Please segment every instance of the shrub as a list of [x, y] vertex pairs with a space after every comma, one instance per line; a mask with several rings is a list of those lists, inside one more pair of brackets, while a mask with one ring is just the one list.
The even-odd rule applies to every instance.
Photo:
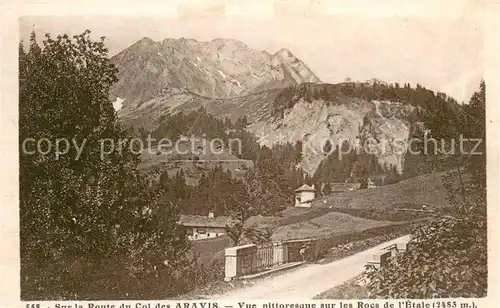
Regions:
[[406, 252], [391, 260], [388, 266], [373, 273], [369, 287], [372, 297], [409, 298], [475, 297], [486, 296], [487, 275], [486, 225], [471, 218], [440, 218], [434, 220], [427, 226], [416, 231], [409, 243]]

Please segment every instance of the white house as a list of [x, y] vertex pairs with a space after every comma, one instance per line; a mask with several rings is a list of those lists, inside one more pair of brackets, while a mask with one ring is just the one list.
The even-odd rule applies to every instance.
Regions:
[[315, 191], [314, 184], [312, 187], [306, 184], [305, 184], [295, 190], [295, 206], [298, 207], [311, 207], [311, 201], [314, 200], [315, 196]]
[[368, 178], [367, 183], [367, 187], [368, 189], [375, 188], [376, 186], [374, 182], [371, 178]]
[[183, 226], [187, 234], [189, 240], [197, 240], [216, 237], [223, 235], [227, 233], [227, 225], [231, 224], [231, 219], [226, 216], [221, 216], [215, 217], [213, 212], [209, 212], [208, 216], [192, 215], [181, 215], [179, 223]]

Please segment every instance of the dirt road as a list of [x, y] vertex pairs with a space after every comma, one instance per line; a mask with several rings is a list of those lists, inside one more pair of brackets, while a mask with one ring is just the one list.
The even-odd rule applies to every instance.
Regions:
[[323, 264], [308, 264], [296, 270], [276, 276], [262, 279], [254, 285], [226, 293], [222, 295], [216, 295], [210, 298], [215, 300], [272, 299], [311, 299], [315, 296], [348, 280], [360, 274], [364, 269], [364, 265], [372, 259], [374, 253], [391, 244], [409, 242], [409, 236], [404, 236], [399, 238], [389, 241], [364, 251], [334, 262]]

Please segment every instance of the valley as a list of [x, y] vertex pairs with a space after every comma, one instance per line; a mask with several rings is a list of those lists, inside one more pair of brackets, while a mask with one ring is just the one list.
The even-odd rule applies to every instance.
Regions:
[[[272, 228], [272, 241], [305, 238], [315, 238], [322, 237], [326, 238], [346, 236], [353, 238], [364, 231], [381, 227], [396, 226], [404, 227], [422, 219], [425, 219], [433, 215], [425, 213], [401, 213], [396, 210], [400, 208], [420, 208], [424, 204], [429, 205], [436, 215], [453, 213], [453, 207], [446, 198], [446, 193], [441, 178], [446, 173], [428, 174], [375, 189], [363, 190], [353, 192], [339, 193], [319, 198], [314, 201], [311, 208], [303, 208], [289, 207], [276, 216], [271, 217], [257, 216], [250, 218], [246, 224], [262, 229]], [[216, 259], [222, 260], [224, 255], [223, 249], [231, 246], [231, 240], [226, 236], [218, 238], [202, 240], [193, 242], [193, 252], [198, 255], [200, 262], [207, 262]], [[405, 202], [406, 194], [409, 201]]]
[[[447, 44], [465, 34], [461, 18], [455, 35], [439, 35], [420, 50], [413, 31], [412, 21], [404, 19], [403, 27], [374, 27], [313, 27], [327, 21], [312, 16], [306, 24], [282, 27], [273, 21], [258, 34], [258, 23], [242, 32], [243, 17], [214, 20], [208, 28], [183, 24], [201, 20], [197, 18], [141, 19], [103, 16], [92, 20], [91, 29], [101, 23], [101, 31], [86, 30], [74, 36], [76, 15], [62, 25], [48, 17], [20, 19], [24, 33], [18, 49], [19, 89], [18, 122], [19, 180], [19, 241], [21, 301], [102, 300], [233, 299], [331, 296], [345, 291], [367, 264], [370, 271], [369, 281], [363, 280], [371, 298], [415, 298], [486, 297], [488, 281], [487, 227], [491, 226], [486, 204], [486, 83], [481, 79], [478, 89], [467, 98], [473, 79], [460, 76], [484, 66], [470, 58], [470, 67], [458, 66], [479, 41]], [[377, 28], [388, 40], [357, 33]], [[480, 141], [463, 148], [463, 138]], [[66, 141], [67, 151], [61, 155], [60, 143]], [[349, 39], [336, 41], [339, 35], [345, 32]], [[463, 151], [475, 146], [475, 154]], [[441, 92], [462, 87], [461, 91]]]

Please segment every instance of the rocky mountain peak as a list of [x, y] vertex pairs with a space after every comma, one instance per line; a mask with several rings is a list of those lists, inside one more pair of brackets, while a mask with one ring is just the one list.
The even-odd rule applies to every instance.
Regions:
[[143, 38], [136, 42], [136, 44], [148, 45], [155, 44], [154, 40], [150, 39], [152, 38], [147, 37], [143, 37]]
[[118, 76], [119, 81], [111, 90], [112, 96], [126, 99], [125, 104], [139, 104], [154, 98], [159, 91], [167, 87], [178, 88], [184, 88], [195, 94], [207, 97], [218, 98], [225, 98], [236, 97], [270, 89], [282, 88], [307, 82], [320, 82], [313, 72], [289, 50], [282, 49], [272, 55], [266, 51], [253, 49], [242, 42], [234, 39], [217, 38], [207, 42], [182, 37], [178, 39], [168, 38], [160, 42], [155, 42], [149, 38], [145, 37], [115, 56], [111, 60], [119, 70]]
[[224, 47], [233, 48], [241, 48], [245, 49], [250, 48], [243, 42], [235, 39], [225, 38], [216, 38], [211, 41], [210, 42], [209, 44], [219, 47], [226, 46]]
[[276, 52], [275, 55], [281, 57], [285, 59], [290, 58], [295, 58], [291, 51], [285, 48], [282, 48]]

